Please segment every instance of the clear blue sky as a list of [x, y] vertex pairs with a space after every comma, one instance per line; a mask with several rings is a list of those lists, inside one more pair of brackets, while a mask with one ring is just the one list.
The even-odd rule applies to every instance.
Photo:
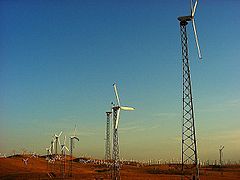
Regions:
[[[182, 77], [180, 37], [178, 16], [189, 14], [189, 1], [177, 0], [170, 1], [166, 0], [97, 1], [78, 0], [74, 1], [33, 1], [1, 0], [0, 5], [0, 144], [0, 153], [11, 153], [13, 149], [20, 153], [22, 148], [40, 153], [45, 153], [45, 148], [49, 146], [52, 134], [62, 131], [68, 136], [72, 133], [76, 123], [80, 141], [75, 152], [77, 156], [85, 154], [100, 158], [104, 158], [105, 111], [110, 110], [110, 103], [115, 100], [112, 84], [117, 83], [122, 104], [134, 106], [137, 110], [133, 112], [122, 112], [119, 130], [121, 157], [137, 159], [180, 159], [181, 146], [182, 86]], [[203, 58], [202, 62], [197, 61], [197, 53], [194, 42], [191, 24], [188, 25], [190, 54], [199, 156], [202, 160], [218, 158], [218, 148], [221, 144], [225, 145], [224, 154], [225, 159], [236, 160], [240, 159], [240, 60], [240, 1], [234, 0], [218, 0], [213, 1], [199, 0], [199, 4], [196, 14], [196, 21]]]

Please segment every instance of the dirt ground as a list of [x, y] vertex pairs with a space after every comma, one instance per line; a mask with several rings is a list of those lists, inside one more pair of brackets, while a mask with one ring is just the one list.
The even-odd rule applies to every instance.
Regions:
[[[107, 164], [101, 164], [100, 161], [96, 162], [92, 161], [86, 162], [81, 161], [81, 162], [77, 159], [78, 162], [73, 162], [72, 171], [72, 176], [70, 177], [69, 161], [66, 161], [64, 169], [64, 163], [58, 160], [53, 163], [48, 162], [45, 157], [40, 157], [36, 158], [25, 155], [26, 156], [17, 156], [5, 158], [0, 158], [0, 180], [22, 179], [42, 179], [40, 180], [49, 179], [84, 179], [88, 180], [97, 179], [111, 179], [111, 172]], [[179, 166], [175, 165], [143, 165], [135, 163], [130, 164], [122, 164], [120, 172], [121, 179], [151, 180], [155, 180], [159, 179], [164, 180], [180, 180], [181, 178]], [[212, 166], [200, 168], [200, 180], [240, 180], [240, 165], [231, 166], [225, 166], [221, 168]], [[24, 163], [23, 159], [28, 159], [27, 165]], [[62, 172], [66, 172], [63, 175]]]

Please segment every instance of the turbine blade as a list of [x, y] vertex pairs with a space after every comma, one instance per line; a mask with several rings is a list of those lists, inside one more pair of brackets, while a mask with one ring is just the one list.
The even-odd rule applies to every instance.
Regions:
[[67, 151], [68, 151], [70, 150], [66, 147], [68, 146], [64, 146]]
[[58, 136], [59, 138], [61, 136], [62, 132], [62, 130]]
[[191, 16], [194, 17], [194, 16], [198, 2], [198, 0], [196, 0], [193, 8], [192, 7], [192, 11]]
[[197, 32], [194, 18], [192, 18], [192, 24], [194, 32], [196, 45], [197, 46], [198, 54], [199, 59], [203, 59], [202, 58], [200, 47], [199, 45]]
[[58, 139], [59, 146], [61, 147], [60, 139]]
[[64, 146], [66, 143], [66, 135], [64, 138]]
[[119, 107], [122, 109], [120, 110], [131, 111], [135, 110], [135, 108], [131, 107], [123, 106]]
[[120, 106], [120, 101], [119, 96], [117, 90], [117, 86], [115, 82], [113, 85], [116, 98], [118, 106]]
[[118, 109], [117, 112], [117, 116], [115, 126], [115, 130], [116, 128], [117, 130], [119, 121], [120, 117], [120, 109]]
[[192, 16], [193, 6], [193, 0], [190, 0], [190, 7], [191, 11], [190, 13]]
[[78, 142], [79, 140], [79, 138], [75, 136], [73, 138], [77, 140]]

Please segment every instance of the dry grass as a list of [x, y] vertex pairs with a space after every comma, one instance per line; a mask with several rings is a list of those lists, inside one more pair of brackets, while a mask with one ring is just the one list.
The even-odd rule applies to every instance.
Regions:
[[[45, 157], [34, 158], [26, 155], [24, 156], [17, 156], [6, 158], [0, 158], [0, 179], [51, 179], [50, 176], [54, 179], [61, 179], [62, 175], [60, 170], [62, 162], [58, 161], [54, 164], [46, 162]], [[121, 168], [121, 179], [134, 179], [145, 180], [149, 179], [174, 180], [180, 180], [180, 175], [181, 173], [178, 165], [159, 165], [145, 166], [135, 163], [136, 164], [123, 165]], [[73, 162], [73, 174], [72, 178], [68, 177], [68, 161], [66, 167], [66, 174], [65, 179], [105, 179], [110, 179], [110, 170], [107, 165], [95, 164], [93, 162], [83, 163], [78, 162], [80, 159], [75, 159], [77, 162]], [[201, 168], [200, 173], [201, 180], [235, 180], [240, 179], [240, 168], [239, 164], [234, 166], [224, 166], [223, 168], [211, 167], [212, 166]], [[24, 158], [29, 158], [28, 164], [26, 166], [22, 160]]]

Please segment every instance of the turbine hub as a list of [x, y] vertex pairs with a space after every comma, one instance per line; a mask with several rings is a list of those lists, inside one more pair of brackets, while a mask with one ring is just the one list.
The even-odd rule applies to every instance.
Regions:
[[194, 17], [190, 16], [183, 16], [176, 18], [181, 22], [193, 21], [192, 20], [192, 18]]

